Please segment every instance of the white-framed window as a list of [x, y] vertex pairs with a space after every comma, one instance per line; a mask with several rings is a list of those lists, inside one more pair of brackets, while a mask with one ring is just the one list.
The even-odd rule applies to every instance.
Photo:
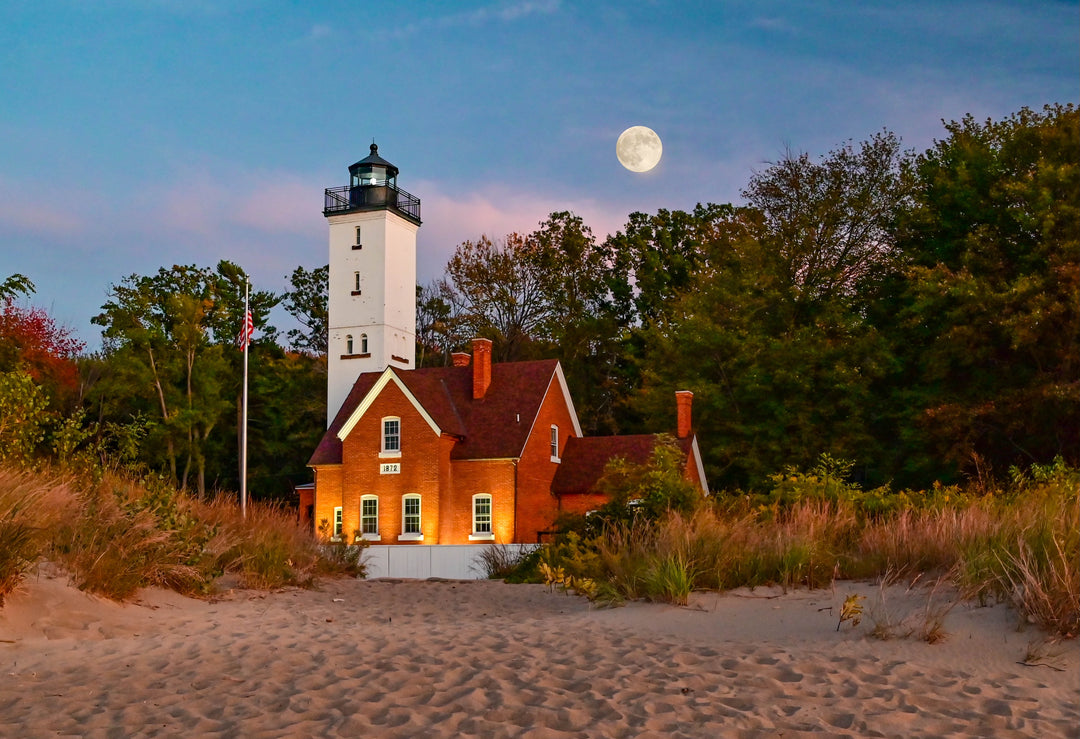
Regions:
[[360, 353], [365, 354], [369, 354], [368, 341], [368, 337], [366, 333], [360, 334]]
[[558, 426], [553, 424], [550, 428], [550, 451], [551, 461], [555, 462], [559, 462], [559, 430]]
[[405, 494], [402, 500], [402, 533], [398, 538], [404, 540], [423, 540], [421, 524], [421, 496], [417, 494]]
[[346, 335], [346, 354], [351, 355], [353, 354], [354, 345], [353, 340], [353, 335]]
[[334, 507], [333, 538], [340, 539], [342, 534], [343, 524], [343, 511], [342, 507]]
[[401, 452], [401, 422], [399, 417], [386, 417], [382, 419], [382, 439], [380, 455], [392, 457], [400, 456]]
[[378, 521], [378, 512], [379, 504], [378, 497], [374, 495], [363, 495], [361, 498], [361, 538], [371, 541], [380, 541]]
[[468, 539], [473, 541], [494, 539], [492, 523], [492, 496], [488, 494], [477, 494], [472, 497], [472, 532]]

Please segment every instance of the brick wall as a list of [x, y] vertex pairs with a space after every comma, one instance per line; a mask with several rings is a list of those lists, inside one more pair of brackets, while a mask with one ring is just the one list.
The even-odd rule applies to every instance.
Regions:
[[[343, 442], [341, 473], [341, 501], [344, 511], [343, 533], [351, 541], [354, 532], [360, 529], [360, 503], [362, 495], [377, 495], [379, 500], [379, 533], [382, 543], [397, 543], [403, 530], [403, 495], [416, 493], [421, 495], [421, 528], [424, 544], [439, 544], [440, 482], [449, 466], [449, 445], [437, 435], [396, 384], [390, 382], [381, 392]], [[399, 417], [401, 424], [401, 456], [380, 456], [383, 429], [382, 422], [385, 417]], [[400, 465], [400, 473], [383, 475], [380, 467], [385, 463]], [[322, 491], [317, 488], [317, 497], [322, 498]]]
[[552, 481], [559, 463], [551, 461], [550, 446], [550, 428], [553, 423], [559, 427], [559, 455], [563, 453], [567, 440], [573, 436], [573, 426], [569, 410], [557, 381], [553, 379], [546, 394], [519, 463], [518, 474], [517, 542], [536, 543], [538, 531], [549, 530], [558, 512], [558, 500], [550, 491]]
[[512, 543], [514, 539], [514, 492], [515, 460], [456, 460], [451, 463], [453, 484], [444, 513], [443, 543], [456, 544], [468, 544], [473, 524], [472, 516], [473, 496], [477, 494], [490, 494], [492, 498], [492, 528], [496, 543]]

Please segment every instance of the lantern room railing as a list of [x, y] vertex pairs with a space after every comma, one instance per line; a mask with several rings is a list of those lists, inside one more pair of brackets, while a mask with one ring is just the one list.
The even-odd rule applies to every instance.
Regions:
[[390, 183], [373, 185], [344, 186], [325, 189], [324, 216], [356, 210], [362, 210], [383, 207], [388, 207], [399, 212], [404, 216], [418, 223], [420, 222], [420, 199]]

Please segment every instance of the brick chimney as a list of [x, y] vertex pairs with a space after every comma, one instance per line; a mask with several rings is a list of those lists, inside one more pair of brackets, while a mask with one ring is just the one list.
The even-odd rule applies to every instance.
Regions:
[[692, 405], [693, 393], [690, 391], [683, 390], [676, 391], [677, 413], [677, 438], [682, 439], [686, 438], [690, 435], [692, 426]]
[[492, 340], [481, 338], [473, 338], [473, 399], [483, 399], [491, 382]]
[[469, 366], [471, 359], [471, 354], [464, 352], [455, 352], [451, 354], [452, 360], [453, 367], [465, 367]]

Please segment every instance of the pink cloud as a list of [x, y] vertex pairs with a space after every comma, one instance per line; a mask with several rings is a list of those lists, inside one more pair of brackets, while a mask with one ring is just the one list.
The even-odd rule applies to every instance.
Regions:
[[[15, 184], [0, 180], [0, 225], [18, 231], [51, 237], [63, 237], [73, 235], [85, 229], [88, 215], [79, 211], [85, 210], [94, 202], [91, 194], [66, 189], [61, 207], [53, 189], [39, 191], [33, 185], [25, 183]], [[58, 202], [58, 207], [51, 206], [49, 202]]]
[[621, 229], [625, 223], [628, 213], [624, 207], [588, 199], [555, 198], [517, 189], [508, 185], [491, 185], [481, 190], [456, 193], [448, 192], [443, 184], [431, 181], [419, 181], [411, 191], [421, 194], [423, 224], [418, 235], [418, 281], [426, 282], [442, 275], [446, 263], [459, 243], [485, 235], [495, 238], [514, 232], [528, 233], [534, 230], [553, 212], [570, 211], [581, 217], [599, 240]]

